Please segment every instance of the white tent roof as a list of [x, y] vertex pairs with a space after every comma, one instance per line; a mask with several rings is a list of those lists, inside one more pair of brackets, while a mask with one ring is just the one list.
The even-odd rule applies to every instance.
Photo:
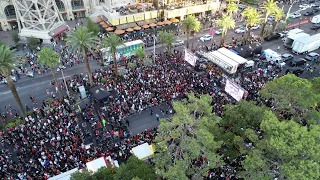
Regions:
[[238, 62], [239, 64], [243, 64], [247, 62], [248, 61], [244, 58], [240, 56], [225, 48], [222, 48], [218, 49], [219, 52], [226, 56], [230, 58], [234, 61]]
[[106, 167], [107, 169], [107, 164], [106, 160], [107, 161], [104, 157], [100, 157], [100, 158], [93, 160], [87, 163], [86, 164], [88, 171], [92, 171], [93, 173], [97, 172], [98, 169], [102, 167]]
[[144, 144], [137, 146], [133, 148], [132, 149], [133, 154], [140, 159], [143, 159], [148, 158], [148, 157], [153, 155], [154, 153], [148, 143], [144, 143]]
[[70, 180], [71, 175], [79, 170], [77, 169], [79, 168], [75, 168], [71, 170], [60, 174], [52, 177], [47, 180]]

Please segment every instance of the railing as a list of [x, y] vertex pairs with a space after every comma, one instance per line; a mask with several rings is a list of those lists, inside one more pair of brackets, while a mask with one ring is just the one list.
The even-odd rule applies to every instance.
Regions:
[[84, 6], [72, 6], [72, 10], [75, 10], [84, 9]]
[[11, 16], [6, 16], [8, 20], [16, 19], [16, 15], [9, 15]]

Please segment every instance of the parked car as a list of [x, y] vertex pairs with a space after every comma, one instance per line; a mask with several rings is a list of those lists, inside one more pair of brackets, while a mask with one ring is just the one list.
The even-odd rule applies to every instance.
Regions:
[[222, 29], [218, 29], [220, 30], [216, 30], [215, 33], [217, 35], [221, 35], [222, 33]]
[[298, 58], [294, 59], [288, 64], [293, 67], [304, 66], [306, 64], [306, 60], [303, 58]]
[[298, 76], [304, 72], [304, 69], [300, 67], [292, 67], [288, 68], [285, 72], [286, 74], [291, 73], [296, 75], [297, 76]]
[[306, 60], [313, 61], [317, 61], [319, 58], [319, 54], [314, 52], [310, 52], [312, 53], [307, 54], [305, 57]]
[[273, 34], [265, 37], [264, 40], [266, 41], [270, 41], [280, 38], [280, 36], [277, 32], [276, 34]]
[[311, 30], [315, 30], [320, 28], [320, 24], [315, 24], [310, 27]]
[[289, 31], [283, 31], [276, 34], [279, 34], [281, 38], [286, 37], [288, 32]]
[[304, 16], [310, 16], [314, 14], [314, 12], [312, 11], [308, 11], [306, 12], [305, 12]]
[[177, 40], [172, 44], [174, 48], [175, 47], [182, 46], [184, 45], [184, 41], [182, 40]]
[[205, 42], [206, 41], [210, 41], [212, 39], [211, 35], [207, 34], [208, 35], [205, 35], [201, 37], [200, 36], [200, 41]]
[[235, 30], [235, 32], [239, 34], [241, 33], [245, 33], [246, 31], [246, 29], [242, 27]]
[[302, 4], [298, 6], [300, 7], [298, 8], [305, 9], [310, 8], [312, 6], [309, 4]]
[[[17, 78], [15, 76], [11, 76], [11, 78], [13, 82], [17, 82]], [[1, 82], [0, 83], [3, 84], [7, 84], [7, 82], [6, 78], [3, 78]]]
[[260, 25], [258, 24], [256, 24], [250, 28], [253, 30], [257, 30], [256, 29], [260, 28]]
[[315, 7], [317, 8], [313, 8], [312, 10], [314, 13], [319, 12], [319, 7]]
[[294, 18], [302, 17], [301, 16], [301, 14], [296, 12], [297, 13], [293, 13], [289, 15], [289, 17]]
[[[311, 5], [311, 7], [319, 7], [320, 5], [320, 3], [318, 2], [313, 2]], [[311, 3], [310, 1], [309, 3]]]
[[270, 21], [274, 21], [275, 17], [276, 16], [271, 16], [273, 15], [269, 16], [268, 17], [269, 22]]
[[295, 57], [291, 54], [289, 53], [285, 53], [281, 55], [283, 61], [286, 61], [291, 60]]

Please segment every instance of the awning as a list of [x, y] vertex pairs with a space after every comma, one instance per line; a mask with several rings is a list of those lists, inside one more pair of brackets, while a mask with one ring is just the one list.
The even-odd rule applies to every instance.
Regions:
[[133, 28], [135, 29], [133, 30], [141, 30], [141, 27], [137, 26]]
[[164, 22], [157, 22], [157, 25], [164, 25]]
[[135, 23], [126, 23], [128, 24], [124, 24], [116, 26], [118, 30], [119, 29], [125, 29], [132, 28], [138, 25]]
[[120, 29], [119, 29], [115, 31], [115, 34], [119, 35], [125, 33], [125, 31]]
[[60, 26], [54, 30], [50, 32], [49, 36], [50, 34], [50, 36], [54, 37], [60, 34], [69, 28], [69, 26], [67, 25], [64, 25]]
[[155, 19], [147, 19], [149, 20], [139, 21], [136, 23], [140, 26], [142, 26], [148, 24], [155, 23], [156, 22]]

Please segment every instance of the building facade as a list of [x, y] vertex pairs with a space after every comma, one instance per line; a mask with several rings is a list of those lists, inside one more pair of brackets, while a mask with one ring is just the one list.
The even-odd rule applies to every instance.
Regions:
[[[145, 4], [149, 4], [148, 7], [138, 8], [140, 9], [130, 8], [125, 8], [130, 10], [125, 13], [120, 13], [118, 8], [132, 5], [140, 3], [133, 0], [54, 0], [61, 16], [65, 20], [73, 20], [79, 18], [87, 17], [91, 15], [98, 16], [104, 15], [108, 19], [111, 24], [115, 26], [128, 23], [159, 18], [160, 15], [159, 10], [155, 10], [152, 1], [145, 1], [139, 2]], [[209, 1], [188, 1], [160, 0], [161, 9], [162, 17], [166, 18], [176, 18], [183, 20], [186, 15], [194, 14], [199, 15], [203, 15], [206, 13], [212, 13], [219, 9], [220, 5], [219, 0]], [[5, 31], [18, 28], [17, 19], [17, 12], [12, 1], [13, 0], [0, 0], [0, 30]]]

